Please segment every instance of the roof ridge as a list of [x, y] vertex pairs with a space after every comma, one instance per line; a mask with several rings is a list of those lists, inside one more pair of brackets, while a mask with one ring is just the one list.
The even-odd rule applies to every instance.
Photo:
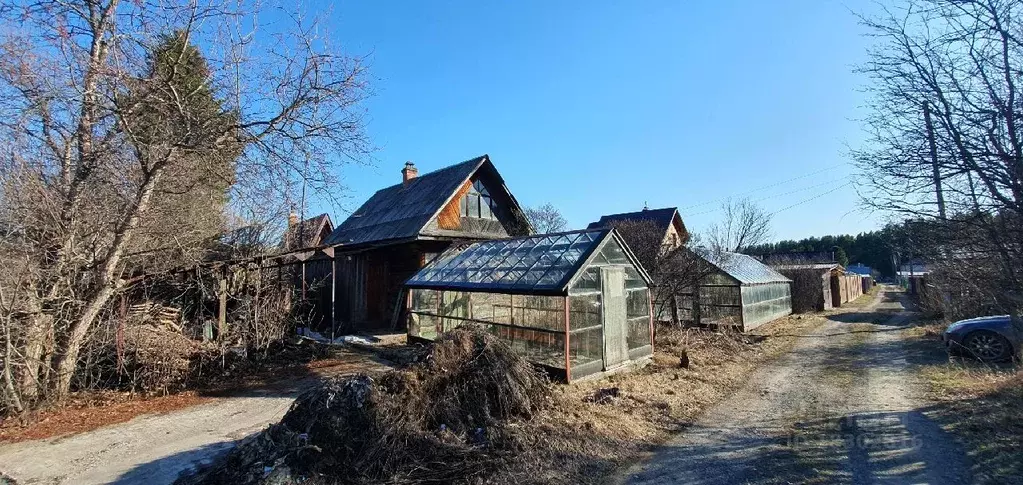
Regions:
[[[480, 163], [485, 159], [489, 159], [489, 155], [485, 154], [472, 158], [446, 166], [438, 168], [429, 172], [419, 175], [412, 179], [413, 182], [418, 179], [435, 175], [439, 173], [459, 167], [471, 163], [469, 162]], [[398, 187], [405, 186], [404, 182], [400, 182], [381, 188], [374, 193], [376, 193]]]

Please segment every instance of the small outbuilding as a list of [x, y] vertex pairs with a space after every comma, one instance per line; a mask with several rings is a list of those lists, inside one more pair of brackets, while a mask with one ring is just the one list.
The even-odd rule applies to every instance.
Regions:
[[842, 267], [836, 263], [823, 263], [821, 264], [796, 264], [772, 265], [773, 268], [783, 275], [792, 280], [792, 308], [794, 313], [804, 313], [818, 311], [823, 311], [833, 308], [833, 301], [832, 281], [843, 274]]
[[699, 249], [695, 253], [708, 263], [708, 269], [693, 292], [682, 296], [681, 309], [686, 319], [702, 325], [734, 326], [745, 332], [764, 324], [792, 313], [791, 280], [753, 257], [741, 253], [721, 252]]
[[410, 339], [433, 340], [443, 333], [466, 323], [477, 324], [508, 342], [512, 348], [531, 361], [548, 369], [555, 377], [570, 381], [651, 358], [653, 351], [653, 324], [651, 316], [650, 278], [615, 229], [596, 229], [478, 242], [448, 249], [405, 282], [409, 291], [408, 334]]

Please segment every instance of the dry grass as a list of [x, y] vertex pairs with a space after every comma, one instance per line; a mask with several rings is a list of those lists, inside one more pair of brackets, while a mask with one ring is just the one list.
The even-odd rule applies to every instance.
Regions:
[[[798, 315], [785, 318], [759, 328], [751, 334], [712, 331], [704, 329], [659, 329], [652, 364], [640, 370], [560, 387], [557, 391], [553, 410], [534, 419], [537, 429], [532, 449], [513, 466], [493, 479], [493, 483], [594, 483], [608, 479], [617, 468], [640, 459], [654, 447], [667, 441], [692, 422], [707, 407], [725, 398], [744, 383], [754, 368], [789, 349], [798, 337], [819, 326], [824, 320], [819, 316]], [[617, 396], [595, 402], [589, 397], [606, 388], [618, 388]], [[679, 360], [684, 351], [691, 363], [688, 369], [679, 368]]]
[[[959, 439], [971, 460], [975, 483], [989, 484], [1018, 483], [1023, 473], [1023, 423], [1020, 419], [1020, 406], [1023, 401], [1023, 368], [1013, 364], [991, 365], [963, 358], [955, 358], [945, 362], [922, 364], [918, 369], [928, 384], [929, 396], [935, 404], [925, 410], [925, 414]], [[933, 355], [943, 351], [939, 338], [947, 323], [938, 320], [925, 321], [906, 331], [909, 338], [915, 338], [915, 345], [920, 352]]]
[[923, 374], [931, 385], [931, 395], [938, 404], [927, 414], [940, 423], [944, 429], [959, 437], [972, 461], [976, 483], [1008, 483], [1019, 480], [1023, 473], [1023, 423], [1020, 419], [1020, 405], [1023, 401], [1023, 370], [1017, 367], [997, 368], [974, 363], [952, 363], [947, 365], [926, 367]]
[[866, 306], [872, 302], [880, 290], [881, 285], [875, 285], [867, 292], [853, 300], [842, 305], [841, 310], [845, 311], [851, 308], [861, 308]]

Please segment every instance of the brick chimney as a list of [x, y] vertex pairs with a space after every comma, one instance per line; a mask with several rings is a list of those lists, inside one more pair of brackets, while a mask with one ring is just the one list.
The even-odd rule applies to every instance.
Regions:
[[418, 171], [413, 162], [407, 161], [405, 165], [404, 169], [401, 170], [402, 176], [402, 181], [403, 187], [408, 185], [410, 181], [417, 177]]

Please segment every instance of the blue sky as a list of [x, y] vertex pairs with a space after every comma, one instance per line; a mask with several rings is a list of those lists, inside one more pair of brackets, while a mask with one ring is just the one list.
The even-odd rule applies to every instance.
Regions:
[[377, 189], [398, 182], [404, 161], [412, 159], [423, 173], [488, 152], [522, 205], [550, 202], [560, 208], [572, 227], [582, 227], [602, 214], [678, 205], [689, 228], [699, 232], [715, 221], [722, 197], [747, 195], [774, 214], [774, 239], [857, 232], [876, 228], [881, 218], [861, 211], [847, 152], [864, 138], [856, 119], [863, 116], [862, 78], [852, 68], [865, 60], [868, 41], [851, 10], [863, 7], [829, 0], [778, 1], [506, 2], [339, 2], [331, 9], [332, 36], [350, 52], [368, 56], [374, 96], [367, 102], [369, 135], [378, 148], [371, 166], [349, 166], [341, 176], [349, 191], [346, 207], [331, 210], [337, 223]]

